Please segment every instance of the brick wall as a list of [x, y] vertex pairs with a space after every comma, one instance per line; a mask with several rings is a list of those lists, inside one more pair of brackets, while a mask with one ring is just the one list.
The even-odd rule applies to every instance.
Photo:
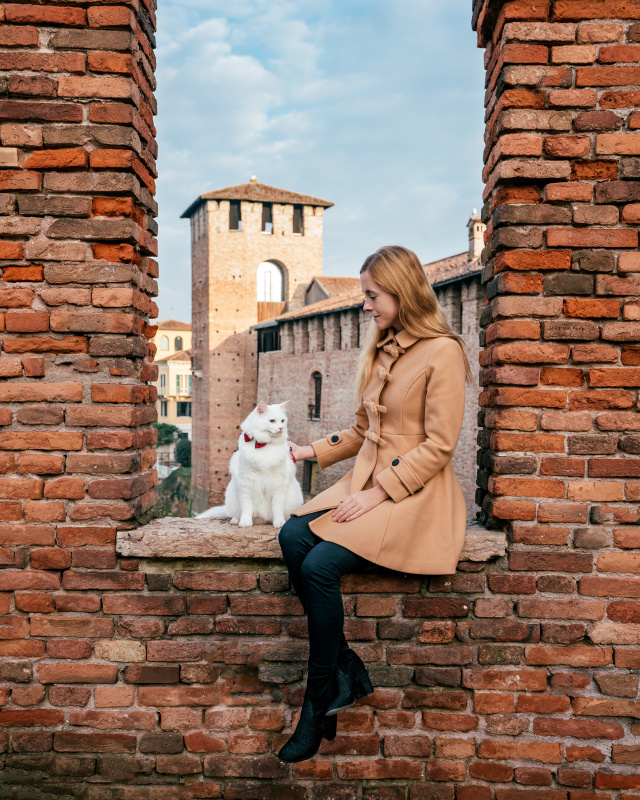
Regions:
[[279, 563], [250, 558], [128, 558], [117, 554], [114, 540], [155, 500], [153, 364], [149, 345], [157, 269], [153, 256], [152, 7], [129, 4], [5, 4], [0, 43], [8, 95], [1, 101], [2, 289], [0, 544], [0, 775], [4, 796], [34, 800], [160, 800], [217, 797], [251, 800], [631, 800], [638, 796], [640, 638], [637, 423], [638, 348], [637, 293], [637, 111], [640, 4], [634, 0], [478, 3], [475, 14], [488, 65], [485, 309], [482, 320], [481, 464], [478, 499], [490, 522], [509, 529], [510, 552], [492, 563], [462, 561], [456, 574], [431, 579], [390, 575], [346, 576], [344, 587], [348, 637], [371, 668], [377, 692], [339, 718], [340, 736], [312, 761], [285, 769], [273, 755], [290, 730], [302, 698], [307, 641], [303, 618]]

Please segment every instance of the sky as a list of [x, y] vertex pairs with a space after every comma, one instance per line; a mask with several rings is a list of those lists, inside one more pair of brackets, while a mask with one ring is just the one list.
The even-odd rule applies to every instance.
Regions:
[[484, 93], [483, 53], [471, 28], [471, 0], [211, 0], [163, 0], [159, 3], [157, 47], [159, 255], [159, 319], [191, 320], [190, 243], [189, 222], [179, 216], [201, 193], [246, 182], [255, 174], [260, 182], [335, 202], [325, 215], [323, 274], [357, 276], [364, 258], [383, 244], [400, 244], [415, 250], [424, 264], [468, 249], [466, 224], [473, 209], [482, 206], [483, 97]]

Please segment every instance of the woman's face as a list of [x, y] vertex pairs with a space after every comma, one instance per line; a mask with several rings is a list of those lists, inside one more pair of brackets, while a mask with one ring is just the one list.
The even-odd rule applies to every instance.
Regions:
[[364, 311], [370, 312], [378, 329], [383, 330], [392, 327], [397, 331], [403, 329], [398, 317], [399, 311], [399, 303], [396, 296], [382, 289], [372, 278], [368, 270], [359, 274], [363, 293], [365, 294]]

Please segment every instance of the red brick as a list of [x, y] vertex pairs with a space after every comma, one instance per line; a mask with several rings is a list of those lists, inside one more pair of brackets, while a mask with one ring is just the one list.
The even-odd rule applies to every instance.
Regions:
[[61, 752], [91, 752], [114, 753], [134, 753], [136, 749], [136, 735], [120, 733], [86, 733], [71, 731], [55, 731], [54, 736], [54, 750]]
[[524, 669], [512, 670], [493, 669], [475, 670], [468, 669], [463, 671], [463, 685], [468, 688], [479, 690], [538, 691], [545, 691], [547, 687], [547, 676], [545, 671]]
[[64, 712], [53, 709], [31, 709], [27, 710], [7, 709], [0, 709], [0, 726], [7, 727], [51, 727], [63, 725], [64, 716]]
[[541, 714], [562, 713], [570, 710], [570, 703], [569, 698], [565, 696], [545, 695], [519, 695], [517, 699], [516, 708], [517, 712]]
[[597, 748], [588, 746], [576, 746], [568, 745], [565, 752], [567, 761], [572, 762], [584, 760], [599, 763], [603, 762], [605, 760], [605, 756], [603, 752]]
[[507, 765], [491, 763], [492, 762], [477, 762], [472, 764], [469, 769], [469, 773], [470, 777], [480, 780], [495, 782], [507, 782], [513, 780], [514, 771], [513, 768]]
[[548, 786], [552, 784], [552, 775], [550, 769], [529, 767], [519, 767], [515, 769], [515, 779], [518, 784], [531, 785]]
[[15, 731], [12, 736], [12, 747], [15, 752], [46, 752], [52, 750], [53, 744], [53, 732], [39, 731]]
[[85, 619], [61, 616], [57, 617], [36, 617], [31, 617], [31, 628], [33, 636], [57, 637], [102, 638], [110, 638], [113, 634], [113, 620], [108, 618], [89, 618]]
[[254, 572], [222, 572], [200, 571], [177, 571], [174, 575], [173, 582], [177, 589], [188, 589], [206, 591], [248, 591], [257, 588], [257, 578]]
[[46, 643], [47, 655], [52, 658], [69, 659], [83, 659], [88, 658], [91, 654], [92, 649], [90, 641], [82, 641], [70, 639], [51, 639]]
[[31, 566], [38, 569], [65, 569], [69, 567], [71, 563], [71, 552], [67, 550], [59, 548], [36, 549], [32, 550], [30, 557]]
[[624, 730], [620, 724], [615, 722], [602, 722], [590, 720], [576, 719], [542, 718], [535, 718], [533, 722], [533, 732], [540, 736], [554, 736], [562, 738], [570, 737], [582, 739], [603, 738], [613, 740], [623, 738]]
[[70, 149], [41, 150], [32, 152], [28, 157], [24, 165], [25, 169], [61, 169], [82, 168], [88, 166], [88, 156], [87, 151], [77, 148], [68, 148]]
[[426, 712], [422, 712], [422, 723], [423, 727], [429, 730], [468, 732], [474, 730], [478, 727], [478, 718], [473, 716], [460, 714]]
[[204, 753], [223, 752], [227, 750], [227, 743], [225, 739], [217, 737], [208, 736], [202, 732], [198, 731], [184, 734], [184, 742], [186, 749], [192, 752]]
[[530, 645], [525, 650], [527, 663], [538, 665], [553, 665], [588, 666], [600, 666], [612, 663], [613, 648], [581, 645], [558, 647], [539, 645]]
[[106, 614], [153, 615], [179, 615], [185, 613], [185, 599], [179, 596], [135, 595], [104, 595], [103, 600], [103, 609]]
[[563, 750], [560, 744], [540, 742], [504, 741], [497, 741], [485, 740], [480, 743], [478, 749], [478, 756], [482, 758], [506, 760], [507, 759], [527, 759], [552, 763], [561, 763], [563, 758]]
[[513, 713], [514, 709], [514, 696], [511, 694], [501, 693], [475, 692], [473, 701], [475, 713], [482, 714], [507, 713]]
[[52, 26], [83, 26], [87, 23], [84, 9], [69, 7], [42, 7], [24, 4], [9, 3], [4, 5], [5, 17], [8, 22]]
[[395, 760], [370, 759], [362, 761], [350, 761], [338, 762], [336, 766], [338, 777], [344, 780], [367, 780], [404, 779], [417, 780], [421, 777], [422, 765], [420, 761], [406, 760]]
[[208, 706], [215, 705], [219, 701], [220, 691], [218, 687], [207, 686], [195, 687], [175, 687], [167, 686], [156, 688], [157, 687], [140, 686], [138, 690], [138, 705], [143, 706], [175, 707], [182, 706]]

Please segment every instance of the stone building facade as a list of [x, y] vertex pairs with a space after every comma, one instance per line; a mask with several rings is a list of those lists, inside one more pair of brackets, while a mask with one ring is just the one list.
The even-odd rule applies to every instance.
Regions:
[[272, 528], [232, 542], [228, 524], [212, 530], [205, 519], [139, 525], [140, 515], [155, 503], [155, 327], [158, 266], [155, 260], [153, 2], [4, 3], [0, 55], [3, 76], [0, 229], [0, 755], [3, 794], [9, 797], [141, 800], [630, 800], [637, 796], [640, 645], [639, 285], [640, 179], [638, 132], [640, 9], [636, 0], [475, 0], [473, 20], [487, 69], [484, 220], [488, 235], [480, 278], [486, 299], [481, 318], [478, 502], [489, 530], [468, 529], [464, 555], [453, 576], [404, 576], [379, 570], [343, 578], [347, 639], [371, 671], [376, 692], [338, 715], [338, 735], [308, 763], [279, 764], [276, 753], [295, 725], [305, 686], [307, 632], [302, 607], [291, 591]]
[[333, 203], [264, 185], [253, 178], [249, 183], [203, 194], [195, 200], [183, 214], [191, 222], [192, 266], [192, 362], [194, 373], [192, 408], [192, 488], [196, 513], [222, 500], [228, 480], [229, 459], [236, 448], [240, 423], [256, 405], [257, 350], [252, 325], [283, 310], [303, 306], [305, 290], [314, 275], [322, 273], [323, 211]]
[[[370, 323], [370, 316], [362, 311], [362, 295], [359, 279], [318, 277], [313, 279], [306, 292], [308, 305], [255, 326], [258, 336], [258, 397], [268, 402], [280, 402], [288, 398], [289, 437], [302, 445], [323, 437], [332, 430], [347, 428], [352, 423], [354, 408], [353, 383], [360, 347]], [[463, 335], [474, 381], [466, 387], [466, 405], [462, 431], [452, 465], [463, 489], [469, 519], [474, 518], [479, 508], [475, 502], [477, 464], [479, 347], [478, 341], [480, 316], [484, 303], [480, 280], [481, 265], [479, 256], [483, 246], [484, 224], [475, 213], [469, 221], [469, 251], [424, 266], [425, 272], [453, 330]], [[354, 458], [320, 471], [314, 458], [298, 464], [298, 476], [305, 494], [314, 494], [330, 486], [353, 467]]]
[[157, 349], [155, 362], [158, 367], [158, 378], [155, 384], [158, 394], [157, 404], [158, 421], [176, 426], [191, 439], [192, 428], [191, 409], [192, 370], [191, 363], [191, 324], [172, 319], [157, 322], [157, 331], [152, 340]]

